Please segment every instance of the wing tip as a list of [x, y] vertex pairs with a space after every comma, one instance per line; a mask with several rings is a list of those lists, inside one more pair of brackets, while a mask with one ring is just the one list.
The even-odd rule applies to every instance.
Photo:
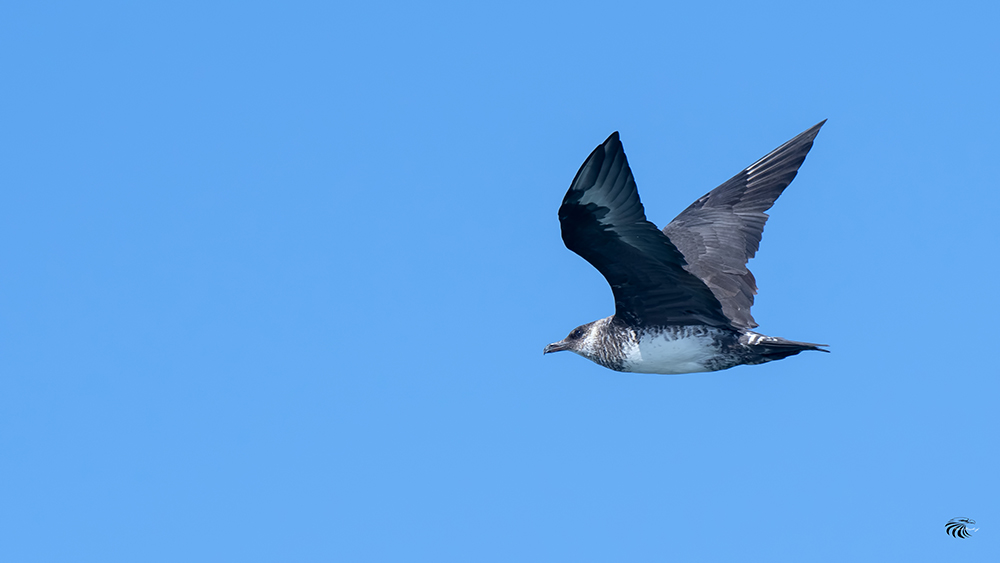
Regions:
[[797, 138], [807, 137], [810, 138], [815, 138], [819, 134], [819, 130], [825, 125], [827, 120], [825, 119], [815, 125], [798, 134]]
[[814, 141], [820, 130], [827, 121], [827, 118], [792, 138], [752, 164], [743, 171], [746, 172], [753, 168], [757, 167], [768, 161], [784, 158], [788, 155], [795, 153], [801, 153], [801, 160], [793, 167], [797, 171], [800, 166], [811, 149]]

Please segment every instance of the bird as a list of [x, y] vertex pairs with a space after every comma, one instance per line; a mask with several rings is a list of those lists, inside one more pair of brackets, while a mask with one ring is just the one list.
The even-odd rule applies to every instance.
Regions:
[[793, 180], [826, 119], [778, 147], [687, 207], [661, 230], [648, 221], [617, 130], [595, 148], [577, 172], [558, 210], [562, 238], [565, 246], [595, 267], [611, 286], [615, 305], [615, 314], [574, 328], [565, 339], [545, 346], [543, 354], [568, 350], [614, 371], [670, 375], [715, 371], [783, 359], [807, 351], [829, 352], [824, 345], [764, 335], [752, 330], [758, 326], [750, 312], [757, 290], [756, 281], [746, 264], [757, 252], [767, 217], [765, 213]]

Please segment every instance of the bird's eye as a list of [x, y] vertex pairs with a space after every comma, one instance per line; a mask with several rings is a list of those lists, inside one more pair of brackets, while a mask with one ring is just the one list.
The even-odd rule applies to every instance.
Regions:
[[578, 328], [571, 332], [570, 337], [572, 339], [579, 339], [583, 334], [583, 330]]

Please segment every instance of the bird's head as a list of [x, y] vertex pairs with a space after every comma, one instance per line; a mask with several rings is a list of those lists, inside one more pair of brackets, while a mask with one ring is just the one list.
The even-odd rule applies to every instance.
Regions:
[[595, 321], [577, 327], [571, 331], [567, 337], [560, 341], [549, 344], [543, 349], [543, 354], [567, 350], [572, 351], [579, 354], [583, 354], [584, 349], [589, 347], [590, 340], [589, 337], [594, 329]]

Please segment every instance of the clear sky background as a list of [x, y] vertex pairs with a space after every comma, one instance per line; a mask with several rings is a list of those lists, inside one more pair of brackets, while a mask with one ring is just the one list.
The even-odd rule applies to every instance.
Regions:
[[[1000, 3], [956, 2], [701, 3], [339, 2], [6, 3], [0, 16], [0, 561], [140, 561], [997, 561], [1000, 554], [998, 322]], [[650, 220], [661, 226], [697, 198], [794, 135], [829, 118], [797, 178], [773, 209], [753, 269], [761, 289], [753, 312], [763, 333], [830, 344], [832, 354], [808, 353], [767, 365], [677, 377], [615, 373], [568, 353], [543, 356], [541, 348], [583, 323], [614, 313], [611, 293], [600, 274], [561, 244], [556, 210], [577, 169], [594, 146], [619, 129]], [[973, 517], [981, 529], [964, 542], [943, 533], [946, 520]]]

